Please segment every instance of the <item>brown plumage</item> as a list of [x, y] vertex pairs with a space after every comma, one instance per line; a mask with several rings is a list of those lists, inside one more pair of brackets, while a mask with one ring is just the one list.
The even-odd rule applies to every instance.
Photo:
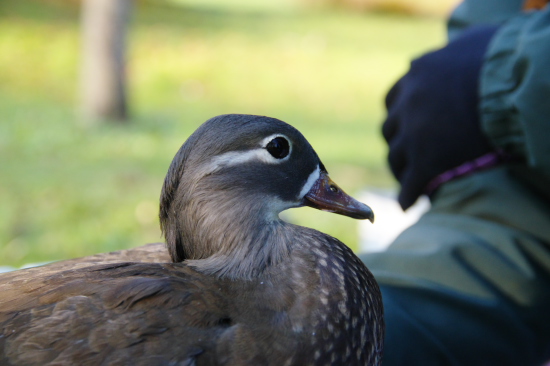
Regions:
[[357, 218], [372, 218], [371, 209], [348, 196], [330, 181], [324, 167], [311, 147], [299, 132], [283, 122], [265, 117], [238, 115], [226, 115], [209, 120], [192, 135], [175, 157], [167, 175], [161, 197], [160, 216], [168, 247], [168, 253], [160, 243], [131, 250], [105, 254], [0, 275], [0, 365], [98, 365], [102, 364], [177, 365], [379, 365], [382, 353], [383, 325], [381, 296], [374, 278], [358, 258], [338, 240], [317, 231], [285, 223], [277, 217], [283, 209], [307, 205]]

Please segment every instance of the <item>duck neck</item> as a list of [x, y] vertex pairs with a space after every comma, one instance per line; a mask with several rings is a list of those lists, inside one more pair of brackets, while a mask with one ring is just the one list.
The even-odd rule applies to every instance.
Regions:
[[243, 197], [235, 197], [228, 199], [226, 194], [218, 200], [211, 196], [201, 202], [190, 202], [187, 212], [192, 212], [190, 219], [184, 226], [183, 231], [185, 236], [184, 240], [189, 246], [187, 264], [206, 274], [233, 279], [249, 279], [260, 276], [269, 268], [282, 262], [289, 258], [291, 249], [293, 226], [279, 219], [276, 209], [258, 197], [247, 197], [248, 202], [243, 201]]

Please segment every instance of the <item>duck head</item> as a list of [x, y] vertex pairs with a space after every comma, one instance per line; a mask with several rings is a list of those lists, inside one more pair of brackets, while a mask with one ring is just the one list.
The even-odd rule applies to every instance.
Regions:
[[202, 272], [233, 278], [249, 278], [262, 272], [265, 268], [282, 260], [290, 253], [296, 230], [287, 230], [290, 225], [279, 219], [279, 213], [289, 208], [307, 206], [356, 218], [373, 220], [374, 216], [370, 208], [347, 195], [330, 179], [324, 166], [311, 146], [299, 131], [282, 121], [272, 118], [248, 115], [222, 115], [209, 120], [199, 127], [182, 146], [171, 163], [162, 189], [160, 203], [160, 222], [172, 260], [177, 263], [184, 260]]

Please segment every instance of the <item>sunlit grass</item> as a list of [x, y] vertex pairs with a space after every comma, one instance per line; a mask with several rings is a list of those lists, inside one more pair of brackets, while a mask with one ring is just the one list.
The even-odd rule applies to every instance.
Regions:
[[[75, 2], [5, 0], [0, 5], [0, 199], [0, 264], [19, 265], [29, 262], [54, 260], [125, 248], [161, 240], [156, 217], [158, 197], [164, 176], [173, 155], [189, 134], [206, 119], [221, 113], [245, 113], [269, 115], [287, 121], [302, 131], [320, 155], [335, 181], [352, 194], [367, 185], [386, 186], [393, 184], [385, 166], [385, 146], [379, 135], [379, 126], [383, 116], [383, 96], [393, 81], [406, 70], [410, 58], [443, 42], [443, 21], [382, 14], [310, 11], [286, 1], [277, 12], [272, 5], [263, 8], [243, 6], [244, 1], [235, 1], [218, 9], [212, 0], [208, 8], [191, 1], [137, 3], [129, 33], [128, 65], [132, 122], [126, 126], [108, 125], [84, 128], [77, 117], [79, 54], [78, 9]], [[292, 220], [337, 236], [352, 247], [358, 245], [354, 220], [307, 209], [298, 209], [288, 215]]]

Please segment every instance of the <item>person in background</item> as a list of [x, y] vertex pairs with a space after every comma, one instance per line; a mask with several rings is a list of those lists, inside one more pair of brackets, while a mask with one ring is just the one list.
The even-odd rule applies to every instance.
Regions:
[[428, 194], [432, 208], [414, 225], [403, 232], [385, 252], [361, 255], [362, 259], [375, 275], [383, 295], [387, 327], [383, 365], [522, 365], [541, 365], [550, 358], [550, 8], [539, 4], [536, 10], [522, 11], [523, 2], [511, 0], [464, 1], [452, 15], [449, 24], [449, 45], [412, 61], [410, 70], [388, 93], [386, 101], [388, 115], [383, 127], [383, 134], [389, 145], [389, 164], [401, 187], [398, 200], [403, 209], [410, 207], [421, 194]]

